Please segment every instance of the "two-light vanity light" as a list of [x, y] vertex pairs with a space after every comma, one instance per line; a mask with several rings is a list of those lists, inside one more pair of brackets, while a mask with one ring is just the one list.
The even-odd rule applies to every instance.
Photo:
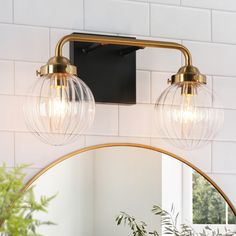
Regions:
[[45, 142], [54, 145], [61, 145], [69, 143], [73, 141], [93, 123], [95, 112], [95, 103], [93, 95], [90, 89], [82, 80], [77, 77], [77, 68], [66, 58], [62, 56], [62, 48], [65, 43], [78, 41], [94, 43], [96, 45], [122, 45], [140, 48], [150, 47], [174, 49], [179, 50], [183, 53], [185, 61], [185, 65], [174, 75], [168, 81], [171, 85], [164, 91], [158, 99], [155, 105], [155, 111], [157, 128], [161, 131], [160, 135], [169, 140], [176, 146], [180, 148], [191, 149], [199, 147], [211, 140], [219, 130], [223, 124], [224, 116], [223, 110], [216, 101], [216, 97], [213, 91], [207, 88], [206, 83], [206, 76], [201, 74], [197, 68], [193, 66], [190, 52], [183, 45], [171, 42], [140, 40], [132, 38], [114, 37], [94, 35], [71, 34], [64, 37], [57, 43], [55, 57], [50, 58], [46, 65], [42, 66], [38, 72], [40, 77], [32, 88], [26, 102], [24, 109], [27, 126]]

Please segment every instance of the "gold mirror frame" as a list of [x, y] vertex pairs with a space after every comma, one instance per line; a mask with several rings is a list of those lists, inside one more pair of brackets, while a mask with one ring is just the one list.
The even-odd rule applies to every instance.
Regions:
[[215, 189], [219, 192], [224, 199], [232, 210], [236, 217], [236, 209], [233, 204], [227, 196], [223, 191], [210, 177], [197, 167], [188, 161], [181, 157], [177, 155], [163, 149], [147, 145], [132, 143], [106, 143], [108, 144], [103, 144], [86, 147], [72, 152], [63, 156], [56, 160], [51, 163], [45, 167], [30, 179], [26, 184], [23, 190], [26, 190], [32, 186], [37, 179], [49, 170], [58, 164], [62, 162], [79, 154], [83, 153], [87, 151], [99, 149], [107, 147], [134, 147], [146, 149], [156, 151], [170, 156], [178, 160], [193, 169], [201, 175], [213, 185]]

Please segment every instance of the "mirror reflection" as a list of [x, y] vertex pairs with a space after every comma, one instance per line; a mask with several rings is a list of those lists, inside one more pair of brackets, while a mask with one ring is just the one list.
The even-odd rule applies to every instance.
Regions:
[[34, 182], [36, 196], [39, 195], [45, 195], [49, 196], [57, 193], [57, 197], [50, 203], [48, 218], [58, 225], [47, 227], [43, 227], [39, 230], [42, 235], [73, 236], [77, 235], [90, 236], [124, 236], [133, 235], [129, 227], [122, 224], [117, 226], [116, 218], [123, 212], [133, 216], [138, 222], [142, 221], [146, 223], [150, 232], [155, 230], [160, 234], [164, 233], [160, 217], [155, 215], [151, 211], [154, 205], [158, 206], [169, 212], [175, 210], [175, 215], [178, 214], [176, 225], [185, 224], [190, 225], [193, 229], [200, 233], [207, 224], [214, 228], [236, 230], [236, 217], [223, 198], [213, 186], [203, 177], [188, 166], [172, 157], [156, 151], [135, 147], [106, 147], [81, 153], [56, 165], [45, 173]]

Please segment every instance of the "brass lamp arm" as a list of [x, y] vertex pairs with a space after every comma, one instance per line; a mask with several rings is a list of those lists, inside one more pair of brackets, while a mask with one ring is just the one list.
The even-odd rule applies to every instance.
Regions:
[[42, 66], [37, 73], [38, 75], [43, 76], [56, 73], [65, 73], [73, 75], [77, 75], [77, 70], [76, 66], [72, 65], [68, 59], [62, 55], [62, 49], [65, 43], [72, 41], [86, 42], [95, 43], [103, 45], [121, 45], [138, 47], [143, 48], [147, 47], [172, 49], [179, 50], [184, 55], [185, 61], [185, 65], [179, 69], [177, 73], [171, 77], [169, 81], [171, 84], [176, 83], [188, 82], [193, 83], [201, 83], [206, 84], [206, 76], [200, 73], [198, 69], [192, 65], [192, 59], [190, 51], [184, 46], [180, 44], [173, 42], [160, 41], [148, 40], [143, 40], [130, 38], [120, 37], [115, 37], [96, 35], [91, 35], [72, 34], [64, 36], [60, 39], [56, 46], [55, 52], [55, 56], [49, 59], [46, 65]]
[[192, 59], [190, 51], [184, 46], [181, 44], [170, 42], [161, 41], [145, 40], [133, 39], [121, 37], [108, 37], [104, 36], [88, 35], [83, 35], [69, 34], [71, 35], [67, 35], [60, 39], [56, 46], [55, 52], [55, 56], [58, 57], [62, 57], [62, 47], [63, 47], [65, 43], [72, 41], [88, 42], [99, 43], [103, 45], [109, 44], [118, 45], [123, 45], [141, 47], [147, 47], [162, 48], [175, 49], [180, 51], [183, 53], [185, 60], [185, 66], [192, 66]]

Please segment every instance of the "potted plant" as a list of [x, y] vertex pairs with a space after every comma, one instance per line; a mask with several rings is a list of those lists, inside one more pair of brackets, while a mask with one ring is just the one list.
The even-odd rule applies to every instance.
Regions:
[[25, 175], [23, 171], [26, 166], [16, 167], [12, 169], [8, 169], [4, 164], [0, 169], [0, 236], [38, 236], [36, 230], [39, 226], [44, 225], [50, 225], [54, 223], [47, 221], [42, 221], [34, 218], [34, 212], [47, 212], [47, 208], [49, 203], [55, 196], [49, 197], [42, 196], [38, 201], [36, 200], [33, 192], [33, 188], [29, 188], [28, 190], [24, 190], [24, 183]]
[[[224, 233], [220, 233], [219, 229], [215, 230], [214, 230], [208, 226], [205, 226], [202, 232], [199, 233], [194, 230], [191, 226], [186, 224], [181, 224], [178, 228], [177, 222], [178, 218], [178, 214], [179, 213], [175, 214], [174, 206], [172, 206], [171, 211], [171, 213], [168, 212], [162, 209], [160, 206], [154, 205], [152, 209], [152, 212], [156, 215], [162, 216], [161, 217], [161, 223], [163, 227], [163, 233], [167, 235], [182, 236], [235, 236], [236, 234], [236, 233], [226, 229]], [[128, 226], [132, 232], [132, 236], [146, 236], [148, 235], [159, 236], [158, 232], [156, 230], [152, 231], [148, 231], [146, 223], [142, 221], [138, 223], [137, 222], [135, 218], [124, 212], [120, 212], [122, 213], [116, 218], [117, 225], [119, 225], [123, 224]]]

